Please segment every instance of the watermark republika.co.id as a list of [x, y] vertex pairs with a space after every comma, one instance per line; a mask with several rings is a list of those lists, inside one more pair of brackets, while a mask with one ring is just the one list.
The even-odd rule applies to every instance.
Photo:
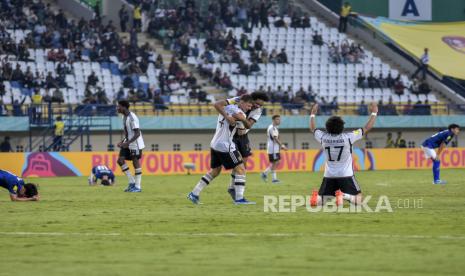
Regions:
[[374, 197], [370, 195], [365, 196], [357, 205], [351, 202], [337, 203], [335, 197], [329, 196], [323, 196], [321, 204], [311, 204], [311, 196], [295, 195], [265, 195], [263, 198], [263, 212], [290, 213], [303, 209], [309, 212], [321, 212], [332, 213], [336, 212], [341, 213], [367, 213], [394, 212], [395, 209], [412, 209], [423, 208], [423, 198], [410, 198], [390, 200], [388, 196], [382, 195], [378, 197]]

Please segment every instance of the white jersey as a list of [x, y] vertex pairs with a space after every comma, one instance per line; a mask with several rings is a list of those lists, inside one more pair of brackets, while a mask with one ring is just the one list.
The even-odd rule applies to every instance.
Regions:
[[[123, 116], [123, 122], [125, 134], [125, 141], [129, 141], [130, 140], [134, 137], [135, 133], [134, 129], [140, 129], [139, 120], [135, 113], [131, 112], [127, 116]], [[140, 131], [140, 136], [133, 142], [129, 144], [129, 149], [134, 150], [141, 150], [145, 148], [145, 146], [142, 135], [142, 132]]]
[[[256, 123], [260, 118], [261, 116], [263, 111], [261, 107], [250, 110], [246, 114], [247, 119], [251, 119], [255, 121]], [[228, 105], [235, 105], [237, 106], [240, 101], [240, 97], [234, 97], [226, 100]], [[237, 122], [237, 128], [243, 130], [243, 133], [247, 133], [251, 130], [249, 129], [245, 129], [245, 128], [242, 122]], [[228, 107], [227, 106], [225, 110], [227, 110]]]
[[358, 129], [354, 131], [337, 135], [333, 135], [317, 129], [314, 134], [316, 140], [321, 143], [326, 159], [324, 177], [332, 178], [347, 177], [351, 177], [354, 175], [352, 153], [352, 144], [363, 138], [363, 129]]
[[[210, 144], [211, 148], [217, 151], [222, 152], [232, 152], [236, 150], [235, 142], [234, 144], [233, 140], [233, 136], [237, 130], [236, 126], [231, 126], [227, 120], [221, 115], [219, 115], [218, 118], [216, 130], [215, 134]], [[236, 106], [230, 106], [226, 111], [229, 115], [233, 115], [239, 113], [246, 114]]]
[[274, 138], [277, 137], [275, 138], [279, 137], [279, 131], [277, 127], [272, 124], [267, 128], [267, 153], [270, 154], [275, 154], [280, 152], [280, 145], [276, 142]]

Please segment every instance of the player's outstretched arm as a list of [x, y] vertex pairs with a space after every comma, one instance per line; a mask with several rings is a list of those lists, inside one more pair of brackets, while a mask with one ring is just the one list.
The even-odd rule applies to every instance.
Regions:
[[234, 125], [235, 121], [235, 119], [231, 116], [228, 115], [225, 110], [224, 107], [228, 105], [228, 101], [226, 100], [217, 100], [213, 105], [214, 107], [220, 115], [221, 115], [227, 120], [229, 124]]
[[39, 200], [39, 196], [37, 195], [30, 198], [22, 197], [18, 197], [18, 196], [14, 194], [10, 194], [10, 197], [11, 201], [37, 201]]
[[376, 120], [377, 115], [378, 111], [378, 107], [376, 103], [374, 102], [370, 104], [370, 108], [371, 114], [368, 121], [363, 129], [363, 133], [365, 134], [369, 132], [373, 127]]
[[310, 115], [310, 120], [309, 127], [311, 132], [314, 133], [316, 129], [316, 126], [315, 117], [318, 111], [318, 104], [315, 103], [312, 107]]

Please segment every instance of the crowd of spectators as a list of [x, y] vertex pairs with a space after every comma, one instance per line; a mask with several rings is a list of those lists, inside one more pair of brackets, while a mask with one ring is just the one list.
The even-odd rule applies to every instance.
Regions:
[[378, 76], [375, 76], [372, 71], [371, 71], [367, 77], [363, 72], [359, 72], [357, 79], [357, 86], [360, 88], [372, 88], [370, 89], [379, 88], [388, 88], [392, 89], [395, 94], [399, 96], [404, 95], [404, 90], [408, 88], [412, 94], [417, 95], [421, 94], [426, 95], [430, 93], [431, 89], [426, 81], [421, 81], [417, 78], [414, 78], [410, 87], [406, 87], [406, 85], [402, 80], [399, 73], [394, 79], [389, 71], [386, 78], [381, 71]]
[[[343, 40], [338, 46], [335, 42], [331, 42], [328, 47], [329, 47], [329, 54], [331, 62], [339, 64], [340, 63], [346, 64], [350, 64], [361, 63], [365, 57], [365, 53], [363, 47], [359, 44], [351, 43], [347, 40]], [[315, 39], [317, 43], [323, 43], [322, 39]], [[317, 38], [318, 38], [318, 34], [316, 34]]]

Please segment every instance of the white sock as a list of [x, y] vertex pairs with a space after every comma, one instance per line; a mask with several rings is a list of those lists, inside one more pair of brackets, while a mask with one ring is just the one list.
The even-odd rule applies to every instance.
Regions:
[[141, 189], [141, 184], [142, 170], [141, 168], [137, 168], [136, 170], [135, 168], [135, 187], [139, 189]]
[[272, 180], [277, 180], [277, 176], [276, 171], [271, 171], [272, 175]]
[[235, 175], [233, 174], [231, 174], [231, 179], [228, 189], [234, 189], [235, 181]]
[[348, 194], [344, 193], [343, 195], [343, 199], [348, 201], [352, 203], [355, 203], [355, 196]]
[[213, 180], [213, 177], [208, 173], [202, 177], [194, 188], [192, 192], [194, 195], [199, 196], [200, 192]]
[[135, 179], [134, 178], [131, 174], [131, 173], [127, 164], [126, 163], [121, 166], [122, 171], [125, 173], [128, 178], [129, 183], [135, 183]]
[[242, 199], [244, 198], [245, 184], [246, 180], [246, 176], [244, 175], [236, 175], [235, 178], [235, 186], [234, 184], [235, 192], [235, 199], [238, 200]]
[[269, 174], [271, 170], [271, 166], [270, 166], [266, 168], [264, 172], [265, 175], [268, 175]]

